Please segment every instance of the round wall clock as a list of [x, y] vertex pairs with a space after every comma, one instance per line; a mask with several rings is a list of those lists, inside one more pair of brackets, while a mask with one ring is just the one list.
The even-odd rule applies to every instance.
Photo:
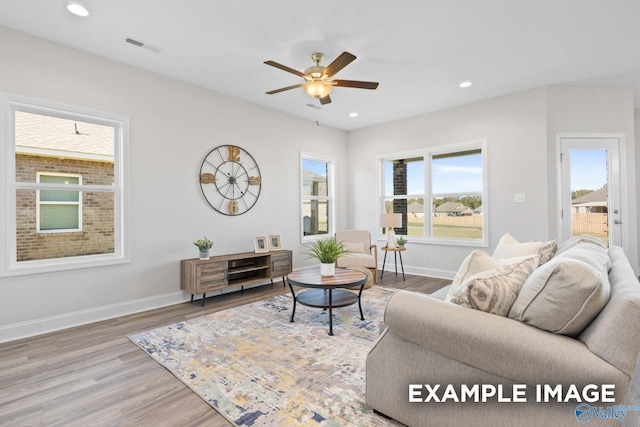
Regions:
[[212, 208], [223, 214], [233, 216], [242, 214], [250, 210], [257, 202], [261, 189], [261, 177], [258, 165], [254, 158], [245, 150], [239, 147], [231, 145], [221, 145], [210, 151], [203, 161], [200, 170], [200, 185], [203, 196]]

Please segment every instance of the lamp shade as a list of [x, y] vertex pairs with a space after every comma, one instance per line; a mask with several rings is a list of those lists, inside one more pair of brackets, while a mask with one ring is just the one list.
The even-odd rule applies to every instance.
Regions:
[[386, 213], [380, 215], [380, 226], [385, 228], [389, 227], [393, 228], [402, 226], [402, 214]]

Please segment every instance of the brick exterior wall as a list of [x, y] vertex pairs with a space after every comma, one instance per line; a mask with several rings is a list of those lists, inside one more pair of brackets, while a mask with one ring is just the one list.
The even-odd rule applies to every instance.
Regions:
[[[407, 164], [405, 160], [397, 160], [393, 162], [393, 183], [394, 195], [407, 195]], [[393, 202], [393, 213], [398, 213], [402, 214], [402, 227], [398, 228], [394, 228], [395, 234], [407, 235], [407, 199], [395, 199]]]
[[[112, 253], [115, 247], [114, 219], [114, 193], [82, 192], [82, 232], [37, 233], [37, 221], [36, 190], [18, 190], [16, 196], [16, 205], [17, 261], [24, 261]], [[82, 175], [82, 184], [87, 185], [112, 185], [114, 178], [113, 163], [16, 154], [16, 182], [37, 182], [37, 172], [65, 173]]]

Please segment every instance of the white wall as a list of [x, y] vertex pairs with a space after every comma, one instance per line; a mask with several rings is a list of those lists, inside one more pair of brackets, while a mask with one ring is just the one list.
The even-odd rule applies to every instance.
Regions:
[[[545, 89], [540, 89], [507, 96], [478, 103], [349, 132], [350, 227], [367, 229], [377, 236], [378, 192], [378, 167], [376, 155], [469, 141], [486, 138], [489, 188], [487, 207], [489, 214], [489, 232], [491, 251], [503, 234], [510, 231], [518, 240], [549, 239], [547, 212], [548, 208], [547, 187], [545, 111]], [[467, 254], [477, 248], [410, 243], [403, 256], [406, 271], [450, 278]], [[526, 193], [527, 203], [514, 204], [514, 193]]]
[[[490, 246], [484, 250], [492, 252], [501, 236], [508, 231], [520, 241], [556, 239], [557, 235], [556, 168], [556, 134], [572, 132], [591, 133], [615, 133], [625, 135], [626, 169], [628, 206], [627, 237], [624, 248], [630, 260], [637, 260], [637, 220], [635, 164], [635, 138], [633, 111], [633, 90], [626, 87], [549, 87], [524, 92], [350, 132], [348, 136], [349, 143], [350, 227], [368, 229], [377, 236], [378, 190], [378, 167], [376, 155], [485, 138], [487, 142], [489, 193], [488, 204]], [[405, 269], [411, 272], [446, 277], [452, 277], [464, 257], [475, 248], [414, 243], [409, 243], [404, 256]], [[526, 204], [514, 204], [514, 193], [526, 193]]]
[[[346, 133], [240, 101], [235, 99], [0, 27], [0, 91], [129, 116], [131, 121], [131, 219], [132, 263], [124, 265], [18, 277], [0, 278], [0, 341], [114, 315], [176, 302], [184, 297], [179, 291], [179, 259], [197, 257], [197, 249], [191, 242], [205, 235], [215, 241], [212, 255], [253, 250], [253, 235], [280, 233], [284, 248], [294, 250], [294, 268], [304, 264], [299, 229], [299, 151], [332, 156], [339, 159], [337, 228], [347, 227], [347, 175], [342, 160], [347, 157]], [[198, 179], [199, 164], [210, 149], [223, 144], [235, 144], [249, 151], [260, 165], [263, 183], [260, 198], [251, 211], [239, 217], [223, 216], [209, 207], [200, 194]], [[0, 215], [6, 216], [3, 199]]]

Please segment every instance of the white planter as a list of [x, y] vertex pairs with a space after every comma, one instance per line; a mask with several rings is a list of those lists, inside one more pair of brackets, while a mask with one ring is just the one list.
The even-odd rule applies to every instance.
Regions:
[[207, 249], [207, 251], [200, 251], [199, 254], [199, 259], [202, 260], [209, 260], [210, 258], [210, 253]]
[[321, 276], [334, 276], [335, 274], [335, 263], [321, 263], [320, 272], [321, 272]]

